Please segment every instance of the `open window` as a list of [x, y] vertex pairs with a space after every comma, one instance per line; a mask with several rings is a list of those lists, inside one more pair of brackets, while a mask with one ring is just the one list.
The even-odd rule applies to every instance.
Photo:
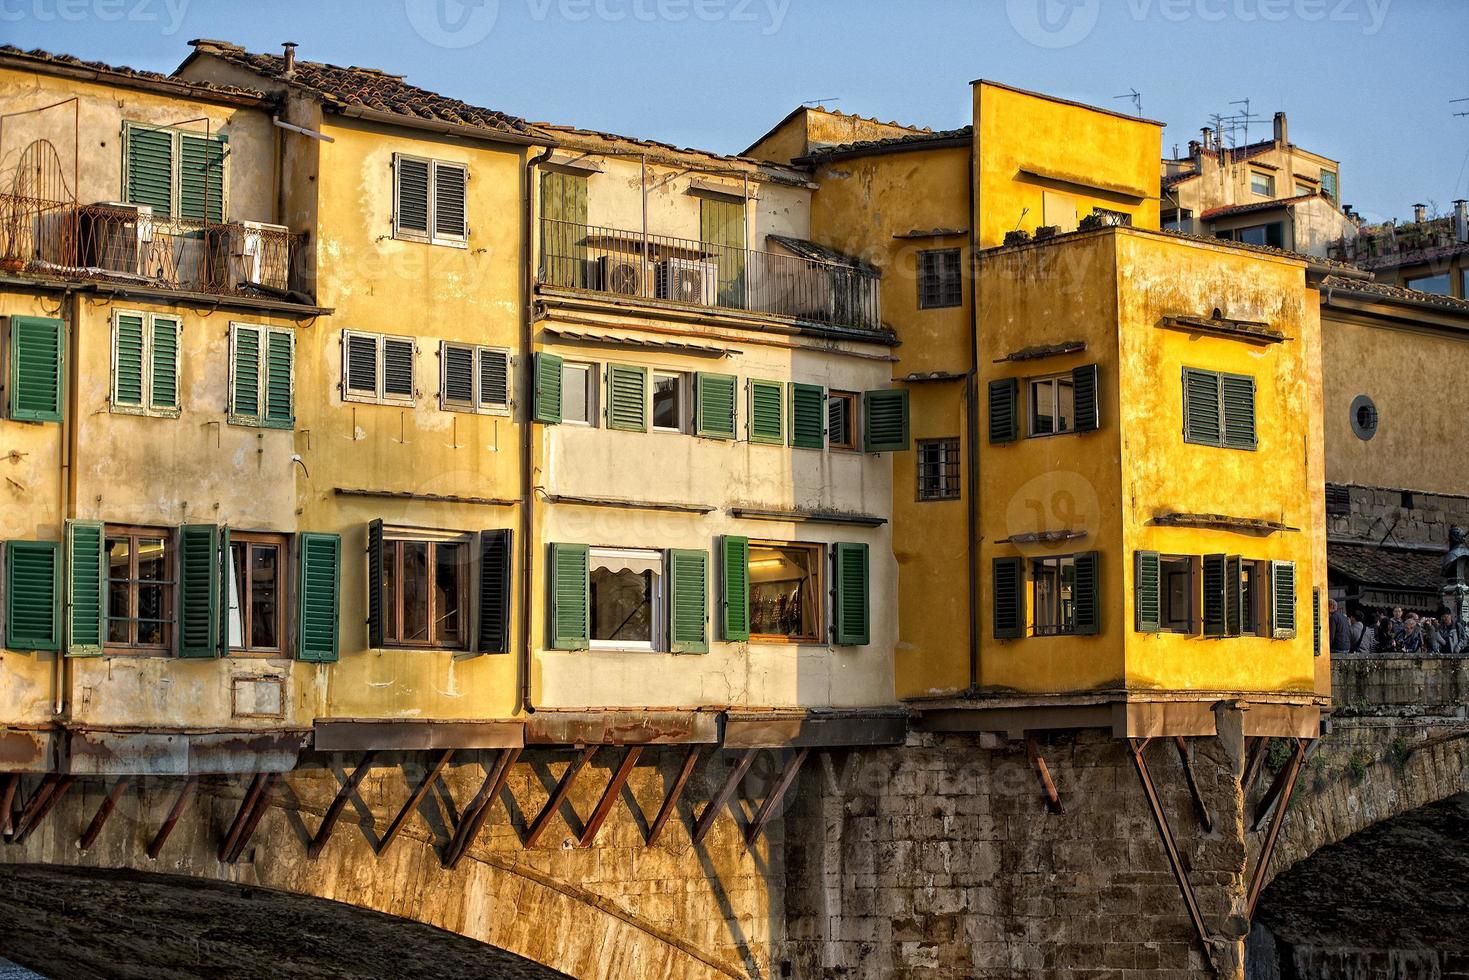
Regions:
[[286, 539], [283, 535], [231, 532], [229, 536], [229, 558], [226, 570], [226, 624], [228, 648], [233, 652], [274, 654], [279, 655], [284, 651], [286, 578], [288, 568]]
[[661, 650], [662, 595], [665, 578], [665, 553], [657, 550], [594, 547], [589, 549], [590, 621], [589, 645], [593, 649], [610, 649]]
[[752, 541], [749, 545], [748, 569], [749, 577], [749, 630], [752, 640], [758, 642], [822, 642], [823, 632], [821, 573], [823, 569], [823, 547], [818, 544], [763, 542]]
[[175, 615], [175, 543], [172, 529], [108, 525], [106, 529], [105, 547], [107, 571], [106, 647], [122, 652], [166, 653], [172, 650]]

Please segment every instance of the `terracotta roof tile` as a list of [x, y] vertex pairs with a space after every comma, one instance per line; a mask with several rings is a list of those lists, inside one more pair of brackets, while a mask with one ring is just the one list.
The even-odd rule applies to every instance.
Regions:
[[38, 69], [43, 71], [49, 66], [60, 68], [83, 69], [116, 76], [124, 80], [135, 80], [177, 87], [182, 91], [189, 90], [255, 99], [265, 98], [265, 92], [254, 89], [177, 78], [163, 73], [113, 65], [98, 61], [87, 61], [73, 55], [52, 53], [41, 49], [24, 50], [12, 45], [0, 45], [0, 56], [34, 63]]
[[1319, 197], [1318, 193], [1298, 195], [1286, 198], [1255, 202], [1245, 204], [1224, 206], [1208, 209], [1202, 212], [1199, 217], [1203, 220], [1207, 220], [1269, 210]]
[[1437, 590], [1442, 584], [1442, 553], [1330, 542], [1327, 547], [1329, 568], [1362, 584], [1392, 587], [1409, 590]]
[[1321, 282], [1322, 287], [1377, 295], [1388, 298], [1441, 308], [1456, 312], [1469, 313], [1469, 300], [1418, 291], [1398, 286], [1358, 279], [1350, 279], [1337, 276], [1327, 276]]
[[902, 136], [825, 146], [813, 150], [801, 159], [814, 162], [895, 150], [911, 147], [920, 148], [926, 144], [955, 141], [972, 135], [972, 126], [965, 126], [956, 129], [913, 133]]

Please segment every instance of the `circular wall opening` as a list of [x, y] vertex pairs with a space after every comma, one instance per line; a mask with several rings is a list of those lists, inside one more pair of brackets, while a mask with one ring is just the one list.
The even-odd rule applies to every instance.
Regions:
[[1377, 431], [1379, 418], [1377, 409], [1372, 399], [1366, 395], [1358, 395], [1352, 403], [1350, 410], [1350, 419], [1353, 430], [1359, 439], [1366, 441], [1371, 439]]

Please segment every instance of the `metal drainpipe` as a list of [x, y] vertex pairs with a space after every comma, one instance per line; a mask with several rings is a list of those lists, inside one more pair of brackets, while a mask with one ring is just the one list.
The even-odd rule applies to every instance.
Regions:
[[[68, 290], [62, 301], [64, 317], [66, 321], [66, 359], [65, 403], [60, 436], [61, 452], [59, 502], [63, 524], [63, 543], [65, 520], [76, 517], [76, 481], [75, 463], [78, 438], [78, 391], [80, 368], [78, 346], [81, 299], [79, 292]], [[63, 636], [62, 649], [58, 650], [54, 677], [53, 710], [58, 719], [68, 710], [68, 698], [71, 675], [70, 665], [65, 655], [65, 629], [63, 616], [62, 632]]]
[[968, 432], [967, 472], [969, 487], [966, 504], [970, 641], [969, 653], [970, 681], [968, 695], [977, 694], [979, 685], [979, 626], [980, 565], [977, 536], [978, 519], [980, 420], [978, 401], [978, 333], [980, 325], [980, 297], [978, 216], [977, 212], [975, 147], [970, 145], [968, 201], [970, 228], [971, 317], [970, 344], [970, 363], [966, 379], [966, 425]]
[[532, 697], [531, 588], [535, 550], [534, 543], [534, 509], [533, 468], [534, 426], [532, 421], [535, 386], [533, 335], [535, 270], [533, 249], [535, 172], [540, 165], [550, 158], [555, 148], [553, 144], [526, 162], [523, 185], [522, 244], [525, 294], [522, 313], [521, 348], [525, 359], [520, 373], [522, 414], [521, 451], [521, 544], [520, 607], [521, 661], [520, 710], [528, 714], [536, 712]]

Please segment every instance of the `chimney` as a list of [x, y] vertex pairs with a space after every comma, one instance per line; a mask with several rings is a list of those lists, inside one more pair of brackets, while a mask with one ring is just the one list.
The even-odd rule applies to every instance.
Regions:
[[1201, 145], [1203, 150], [1207, 152], [1211, 149], [1213, 131], [1208, 127], [1202, 127], [1201, 132], [1202, 140]]
[[1454, 236], [1457, 241], [1463, 243], [1469, 243], [1469, 203], [1464, 199], [1454, 200], [1453, 224]]
[[289, 79], [294, 78], [296, 71], [296, 54], [297, 42], [286, 42], [283, 44], [284, 56], [284, 65], [282, 73], [283, 77]]
[[1288, 142], [1288, 130], [1286, 113], [1282, 111], [1275, 113], [1273, 121], [1274, 129], [1274, 142], [1279, 146], [1285, 146]]
[[1420, 203], [1416, 203], [1412, 206], [1413, 210], [1413, 220], [1415, 224], [1423, 224], [1426, 220], [1426, 204]]

